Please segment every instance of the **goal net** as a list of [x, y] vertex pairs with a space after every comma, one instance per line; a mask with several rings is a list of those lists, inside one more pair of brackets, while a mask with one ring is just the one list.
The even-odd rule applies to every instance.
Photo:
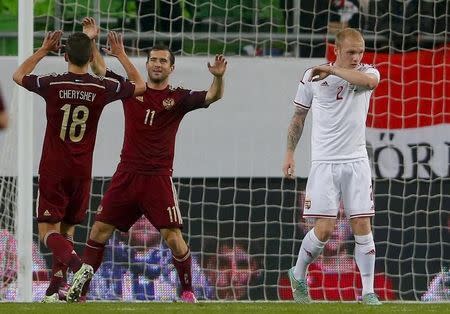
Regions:
[[[366, 135], [372, 169], [376, 213], [373, 230], [377, 250], [376, 259], [375, 291], [382, 300], [450, 301], [450, 161], [450, 84], [450, 48], [449, 44], [450, 6], [449, 1], [345, 0], [322, 1], [228, 0], [121, 1], [111, 0], [34, 0], [35, 47], [39, 46], [46, 31], [61, 29], [67, 34], [81, 30], [82, 17], [93, 16], [101, 26], [100, 46], [105, 46], [107, 30], [123, 31], [127, 51], [142, 72], [145, 68], [145, 50], [157, 43], [168, 44], [177, 56], [174, 84], [185, 83], [185, 88], [208, 88], [211, 79], [205, 65], [207, 60], [219, 52], [229, 57], [225, 98], [206, 111], [194, 112], [185, 118], [177, 139], [174, 182], [184, 223], [183, 234], [193, 253], [192, 275], [194, 292], [200, 300], [292, 300], [287, 272], [295, 263], [302, 239], [314, 222], [302, 218], [310, 148], [308, 123], [297, 151], [298, 178], [294, 180], [283, 179], [281, 172], [287, 126], [293, 111], [291, 105], [300, 77], [309, 66], [334, 60], [333, 44], [336, 31], [348, 26], [361, 29], [367, 43], [364, 62], [376, 64], [381, 74], [381, 82], [371, 98]], [[92, 282], [88, 299], [93, 300], [177, 300], [180, 288], [169, 249], [161, 242], [158, 231], [142, 218], [128, 233], [116, 232], [107, 245], [104, 262]], [[361, 281], [353, 257], [354, 242], [348, 221], [340, 210], [336, 228], [323, 253], [309, 268], [308, 282], [313, 300], [354, 301], [361, 297]], [[0, 289], [0, 300], [16, 300], [15, 221], [18, 209], [16, 205], [16, 159], [15, 102], [11, 101], [11, 127], [0, 135], [0, 233], [0, 274], [3, 279]], [[119, 157], [121, 143], [114, 134], [123, 124], [123, 115], [119, 103], [103, 114], [105, 123], [99, 126], [90, 206], [86, 221], [76, 229], [75, 248], [81, 254], [93, 223], [98, 205], [107, 188]], [[33, 267], [33, 300], [38, 301], [43, 297], [49, 278], [51, 257], [47, 249], [39, 244], [34, 220]], [[5, 17], [19, 14], [13, 1], [2, 1], [0, 24], [1, 51], [5, 55], [15, 51], [14, 22], [7, 30]], [[46, 57], [46, 64], [57, 64], [37, 69], [43, 73], [56, 69], [66, 70], [60, 56]], [[42, 100], [35, 99], [37, 115], [44, 119]], [[33, 189], [37, 192], [37, 173]], [[44, 125], [36, 133], [43, 135]]]
[[[10, 123], [9, 129], [4, 131], [0, 131], [0, 144], [2, 148], [0, 158], [0, 170], [1, 174], [0, 181], [0, 256], [0, 277], [2, 280], [0, 287], [0, 298], [3, 299], [9, 294], [8, 286], [14, 283], [16, 276], [17, 264], [15, 230], [15, 221], [17, 206], [17, 195], [16, 191], [17, 183], [17, 134], [14, 123]], [[15, 107], [8, 107], [10, 119], [13, 120], [15, 115]], [[2, 90], [4, 96], [7, 90]]]

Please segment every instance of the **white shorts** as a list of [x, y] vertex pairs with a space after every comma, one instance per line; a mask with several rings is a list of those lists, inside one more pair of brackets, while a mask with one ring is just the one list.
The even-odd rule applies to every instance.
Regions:
[[374, 208], [372, 188], [371, 168], [367, 159], [342, 163], [333, 163], [313, 162], [311, 168], [307, 183], [303, 217], [328, 218], [336, 218], [339, 210], [341, 200], [342, 200], [345, 213], [348, 219], [359, 217], [370, 217], [374, 215]]

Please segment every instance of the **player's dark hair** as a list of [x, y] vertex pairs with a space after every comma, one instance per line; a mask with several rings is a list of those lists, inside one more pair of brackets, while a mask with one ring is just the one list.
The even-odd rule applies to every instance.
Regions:
[[89, 37], [85, 34], [81, 32], [75, 32], [68, 37], [65, 48], [69, 61], [74, 64], [81, 67], [87, 64], [90, 60], [92, 53], [91, 41]]
[[148, 63], [150, 56], [151, 52], [154, 51], [168, 51], [170, 55], [169, 59], [170, 63], [170, 65], [174, 65], [175, 61], [175, 57], [171, 49], [167, 46], [163, 44], [156, 44], [156, 45], [150, 48], [147, 52], [147, 63]]

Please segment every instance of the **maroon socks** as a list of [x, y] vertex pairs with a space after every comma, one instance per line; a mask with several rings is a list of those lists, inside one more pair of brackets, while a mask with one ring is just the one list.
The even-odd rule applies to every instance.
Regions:
[[173, 256], [173, 263], [177, 271], [181, 285], [182, 289], [182, 291], [192, 291], [191, 268], [191, 253], [189, 247], [187, 252], [184, 256], [178, 257]]

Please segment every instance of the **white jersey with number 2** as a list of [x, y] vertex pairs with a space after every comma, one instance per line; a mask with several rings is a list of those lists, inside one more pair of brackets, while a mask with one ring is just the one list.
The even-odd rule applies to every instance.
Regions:
[[[294, 101], [294, 105], [307, 110], [312, 109], [313, 116], [311, 145], [312, 153], [312, 161], [327, 162], [346, 162], [367, 157], [365, 134], [365, 124], [372, 90], [360, 86], [356, 86], [337, 76], [331, 75], [322, 80], [315, 82], [309, 82], [312, 69], [308, 69], [299, 84], [296, 96]], [[380, 72], [371, 65], [361, 64], [355, 69], [361, 72], [373, 74], [380, 80]]]

